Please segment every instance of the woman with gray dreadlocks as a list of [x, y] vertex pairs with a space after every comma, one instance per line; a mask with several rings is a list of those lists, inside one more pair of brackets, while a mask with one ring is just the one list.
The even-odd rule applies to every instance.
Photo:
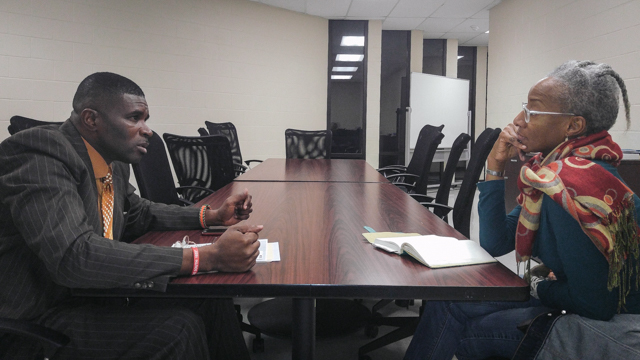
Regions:
[[[622, 157], [622, 150], [612, 139], [608, 131], [616, 121], [619, 105], [619, 92], [622, 93], [628, 129], [630, 124], [629, 103], [624, 82], [610, 66], [586, 61], [569, 61], [535, 84], [528, 93], [528, 99], [512, 123], [505, 127], [487, 159], [487, 181], [478, 184], [479, 200], [480, 243], [488, 252], [497, 257], [515, 250], [518, 262], [524, 262], [526, 270], [532, 255], [538, 258], [552, 271], [543, 275], [531, 273], [529, 277], [531, 296], [528, 302], [429, 302], [404, 359], [438, 359], [449, 360], [455, 355], [460, 360], [496, 357], [512, 358], [516, 352], [537, 351], [540, 344], [531, 347], [524, 342], [518, 347], [524, 335], [518, 325], [539, 315], [562, 311], [590, 323], [590, 328], [598, 328], [592, 323], [607, 324], [620, 333], [612, 344], [581, 343], [574, 354], [562, 347], [563, 359], [599, 358], [595, 350], [607, 349], [607, 358], [640, 358], [640, 342], [638, 324], [633, 332], [616, 322], [621, 313], [640, 314], [639, 238], [640, 200], [624, 183], [616, 169]], [[524, 160], [524, 153], [538, 153], [520, 170], [518, 206], [509, 214], [504, 213], [504, 168], [508, 159], [518, 156]], [[566, 333], [550, 337], [577, 336]], [[606, 335], [602, 329], [590, 332]], [[640, 315], [632, 315], [637, 325]]]

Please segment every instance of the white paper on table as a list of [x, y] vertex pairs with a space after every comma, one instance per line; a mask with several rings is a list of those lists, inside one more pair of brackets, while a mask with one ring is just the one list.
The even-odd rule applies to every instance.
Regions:
[[260, 243], [259, 252], [256, 262], [260, 263], [267, 262], [280, 261], [279, 243], [275, 242], [269, 243], [267, 239], [257, 239]]

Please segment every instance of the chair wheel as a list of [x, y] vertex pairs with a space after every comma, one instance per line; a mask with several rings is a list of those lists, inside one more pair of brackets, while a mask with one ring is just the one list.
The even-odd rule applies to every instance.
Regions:
[[369, 338], [373, 338], [377, 337], [379, 331], [379, 327], [374, 325], [366, 325], [365, 328], [365, 336], [367, 336]]
[[252, 347], [252, 351], [255, 353], [263, 353], [264, 351], [264, 339], [260, 338], [256, 338], [253, 340]]

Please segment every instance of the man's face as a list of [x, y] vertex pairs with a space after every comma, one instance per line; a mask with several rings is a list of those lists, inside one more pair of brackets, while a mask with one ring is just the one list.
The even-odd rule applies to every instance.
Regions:
[[115, 160], [127, 163], [138, 163], [146, 153], [149, 139], [152, 135], [151, 129], [147, 126], [146, 121], [149, 117], [149, 110], [145, 97], [128, 94], [124, 94], [119, 101], [115, 101], [107, 108], [99, 110], [96, 120], [97, 133], [99, 146], [98, 150], [107, 162], [110, 163]]

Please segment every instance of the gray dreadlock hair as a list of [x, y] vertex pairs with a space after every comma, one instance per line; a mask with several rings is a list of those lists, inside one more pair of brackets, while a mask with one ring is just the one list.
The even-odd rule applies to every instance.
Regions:
[[627, 130], [630, 126], [630, 106], [626, 87], [621, 77], [608, 65], [603, 63], [599, 64], [591, 61], [581, 61], [571, 60], [559, 66], [548, 75], [558, 80], [563, 84], [558, 95], [565, 112], [570, 112], [586, 118], [586, 135], [594, 134], [603, 130], [609, 130], [616, 122], [619, 106], [619, 99], [618, 86], [622, 94], [626, 114]]

